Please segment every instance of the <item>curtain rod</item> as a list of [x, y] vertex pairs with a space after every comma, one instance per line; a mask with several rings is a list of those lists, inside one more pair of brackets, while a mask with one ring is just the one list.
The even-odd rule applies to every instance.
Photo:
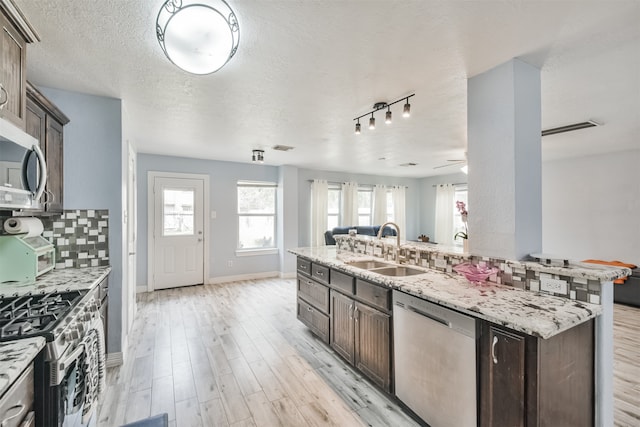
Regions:
[[[456, 186], [467, 185], [468, 185], [468, 183], [454, 183], [450, 185]], [[448, 184], [433, 184], [432, 187], [436, 187], [446, 185]]]
[[[385, 184], [366, 184], [356, 183], [360, 186], [364, 186], [373, 187], [376, 185], [387, 185]], [[345, 182], [329, 181], [326, 182], [329, 184], [345, 184]], [[394, 186], [399, 187], [409, 188], [408, 186], [396, 185]], [[314, 181], [313, 179], [309, 179], [308, 182], [312, 182]]]

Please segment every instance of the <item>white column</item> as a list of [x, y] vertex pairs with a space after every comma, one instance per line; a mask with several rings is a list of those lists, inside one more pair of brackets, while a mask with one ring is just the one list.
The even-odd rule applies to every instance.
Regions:
[[613, 360], [614, 356], [613, 347], [613, 302], [614, 295], [612, 282], [606, 282], [601, 284], [601, 289], [600, 300], [603, 312], [600, 316], [596, 318], [595, 329], [595, 426], [601, 427], [614, 426], [613, 377]]
[[471, 253], [510, 259], [521, 259], [527, 254], [540, 251], [542, 246], [541, 195], [541, 105], [540, 70], [517, 59], [513, 59], [468, 80], [468, 133], [469, 243]]

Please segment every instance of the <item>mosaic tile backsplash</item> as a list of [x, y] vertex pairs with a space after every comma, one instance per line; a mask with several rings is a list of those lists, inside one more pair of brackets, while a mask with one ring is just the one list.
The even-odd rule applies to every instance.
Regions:
[[[55, 246], [55, 268], [59, 269], [66, 268], [76, 268], [106, 266], [110, 265], [108, 240], [109, 222], [109, 214], [107, 209], [101, 210], [65, 210], [62, 214], [50, 216], [39, 217], [43, 223], [44, 229], [42, 236]], [[0, 220], [0, 224], [7, 218], [3, 216]]]
[[465, 262], [469, 262], [476, 265], [499, 268], [499, 272], [489, 277], [488, 281], [498, 284], [507, 285], [534, 292], [545, 292], [540, 290], [540, 277], [562, 280], [567, 283], [566, 293], [553, 293], [553, 295], [600, 305], [601, 281], [582, 277], [575, 277], [564, 274], [539, 271], [529, 268], [520, 262], [488, 257], [465, 254], [450, 253], [427, 246], [422, 247], [418, 244], [403, 244], [398, 251], [395, 243], [361, 237], [352, 237], [346, 236], [335, 236], [337, 249], [379, 257], [385, 260], [397, 262], [401, 260], [408, 265], [415, 265], [448, 273], [453, 273], [453, 266]]

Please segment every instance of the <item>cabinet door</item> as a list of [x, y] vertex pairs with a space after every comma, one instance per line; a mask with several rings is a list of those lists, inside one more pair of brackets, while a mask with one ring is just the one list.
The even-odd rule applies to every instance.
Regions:
[[354, 353], [355, 347], [354, 328], [353, 313], [355, 309], [355, 304], [354, 300], [333, 290], [331, 292], [331, 324], [330, 345], [335, 351], [352, 364], [354, 363]]
[[44, 150], [47, 165], [48, 175], [46, 187], [48, 199], [47, 197], [46, 210], [50, 212], [62, 212], [63, 208], [63, 129], [62, 125], [50, 116], [46, 116], [46, 140]]
[[480, 390], [481, 426], [501, 426], [510, 427], [525, 426], [526, 418], [525, 361], [526, 337], [499, 329], [484, 322], [481, 340], [481, 370], [480, 375], [481, 385]]
[[355, 323], [355, 366], [369, 377], [373, 382], [377, 384], [385, 390], [390, 392], [391, 380], [390, 331], [390, 316], [377, 310], [362, 304], [356, 304], [355, 314], [353, 315]]
[[0, 116], [12, 122], [21, 129], [25, 129], [26, 99], [26, 80], [25, 73], [26, 43], [24, 39], [9, 22], [4, 15], [0, 13], [0, 23], [2, 27], [0, 46], [0, 54], [2, 58], [2, 62], [0, 65], [0, 83], [2, 86], [0, 97], [0, 102], [5, 104], [0, 110]]

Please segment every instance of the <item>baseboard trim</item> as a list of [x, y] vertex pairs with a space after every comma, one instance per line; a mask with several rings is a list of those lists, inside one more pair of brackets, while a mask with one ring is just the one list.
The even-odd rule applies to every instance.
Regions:
[[113, 367], [120, 366], [124, 363], [123, 357], [123, 353], [121, 352], [115, 352], [113, 353], [108, 353], [106, 356], [106, 367], [108, 368]]
[[216, 284], [232, 282], [247, 280], [253, 280], [267, 278], [280, 277], [280, 272], [276, 271], [272, 271], [270, 272], [266, 272], [246, 274], [239, 275], [225, 276], [215, 277], [209, 278], [208, 284]]
[[297, 277], [297, 273], [295, 272], [281, 272], [280, 274], [280, 278], [285, 279], [293, 279]]
[[144, 293], [148, 292], [148, 287], [145, 283], [145, 285], [137, 285], [136, 288], [136, 294], [140, 293]]

